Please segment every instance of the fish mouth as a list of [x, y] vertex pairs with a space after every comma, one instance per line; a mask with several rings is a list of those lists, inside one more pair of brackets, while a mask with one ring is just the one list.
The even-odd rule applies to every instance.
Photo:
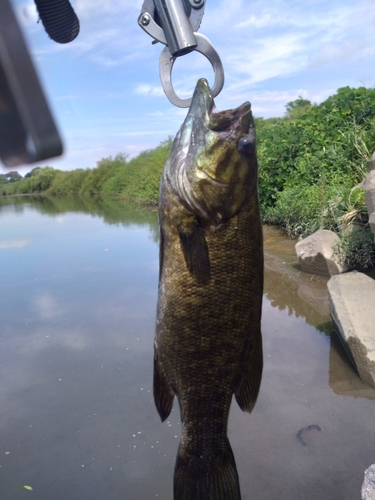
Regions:
[[247, 165], [239, 148], [239, 140], [248, 135], [252, 122], [251, 108], [250, 103], [246, 102], [237, 108], [223, 111], [218, 111], [215, 105], [211, 90], [206, 79], [199, 79], [196, 85], [188, 113], [175, 139], [165, 170], [165, 174], [173, 188], [183, 202], [186, 209], [206, 220], [222, 221], [224, 217], [228, 219], [228, 214], [236, 211], [240, 204], [240, 198], [231, 204], [232, 197], [230, 193], [231, 189], [237, 192], [239, 186], [243, 184], [242, 177], [246, 177]]
[[248, 123], [251, 111], [251, 106], [249, 102], [246, 102], [237, 108], [223, 111], [218, 111], [215, 105], [211, 90], [207, 80], [202, 78], [198, 80], [193, 96], [189, 113], [196, 117], [199, 116], [202, 120], [207, 128], [214, 132], [233, 132], [241, 128], [248, 128]]

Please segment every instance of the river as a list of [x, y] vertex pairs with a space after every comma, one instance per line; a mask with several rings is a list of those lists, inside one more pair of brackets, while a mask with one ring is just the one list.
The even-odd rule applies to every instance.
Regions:
[[[172, 500], [172, 481], [175, 457], [180, 435], [180, 423], [177, 403], [167, 423], [160, 423], [152, 397], [153, 342], [158, 273], [158, 231], [156, 214], [118, 201], [92, 198], [15, 197], [0, 199], [0, 496], [4, 500], [32, 499], [41, 500]], [[301, 273], [294, 252], [294, 242], [281, 235], [276, 228], [264, 227], [266, 262], [262, 328], [264, 341], [265, 369], [258, 401], [252, 415], [242, 413], [233, 401], [229, 424], [229, 436], [237, 463], [243, 500], [359, 500], [364, 470], [375, 461], [374, 431], [375, 390], [361, 382], [346, 358], [334, 333], [327, 306], [326, 279]]]

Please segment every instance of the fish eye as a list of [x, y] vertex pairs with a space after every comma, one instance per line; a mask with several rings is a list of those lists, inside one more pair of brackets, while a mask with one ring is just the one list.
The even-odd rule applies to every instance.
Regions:
[[246, 155], [250, 155], [253, 151], [254, 147], [254, 141], [252, 137], [248, 135], [241, 138], [238, 143], [238, 151]]

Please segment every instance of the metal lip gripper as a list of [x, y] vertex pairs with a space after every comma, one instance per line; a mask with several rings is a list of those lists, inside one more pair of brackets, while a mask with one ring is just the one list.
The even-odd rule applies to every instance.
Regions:
[[208, 38], [203, 35], [197, 33], [204, 13], [205, 0], [145, 0], [138, 21], [139, 26], [154, 39], [154, 43], [160, 42], [166, 46], [161, 53], [159, 64], [160, 77], [164, 92], [171, 103], [178, 107], [190, 107], [192, 98], [184, 99], [178, 97], [174, 90], [171, 77], [174, 63], [177, 58], [194, 50], [204, 55], [210, 62], [214, 70], [215, 82], [212, 88], [212, 94], [215, 98], [221, 91], [224, 85], [224, 72], [221, 59]]

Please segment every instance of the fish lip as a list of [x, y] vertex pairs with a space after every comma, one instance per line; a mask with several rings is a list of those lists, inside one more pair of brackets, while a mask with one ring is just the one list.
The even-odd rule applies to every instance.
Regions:
[[236, 108], [223, 111], [218, 111], [215, 105], [211, 90], [207, 80], [203, 78], [198, 80], [195, 88], [189, 112], [193, 117], [200, 117], [200, 118], [208, 129], [214, 132], [226, 132], [230, 130], [234, 130], [239, 127], [247, 118], [251, 112], [251, 106], [249, 102], [246, 102]]
[[189, 114], [192, 114], [194, 116], [201, 116], [206, 124], [209, 124], [210, 120], [210, 116], [212, 112], [215, 107], [214, 101], [210, 87], [207, 80], [203, 78], [200, 78], [197, 83], [193, 94], [192, 101], [190, 107]]
[[221, 111], [219, 111], [213, 107], [210, 117], [209, 127], [211, 131], [219, 133], [233, 133], [238, 136], [238, 130], [244, 129], [248, 130], [250, 125], [251, 106], [248, 100], [237, 108]]

